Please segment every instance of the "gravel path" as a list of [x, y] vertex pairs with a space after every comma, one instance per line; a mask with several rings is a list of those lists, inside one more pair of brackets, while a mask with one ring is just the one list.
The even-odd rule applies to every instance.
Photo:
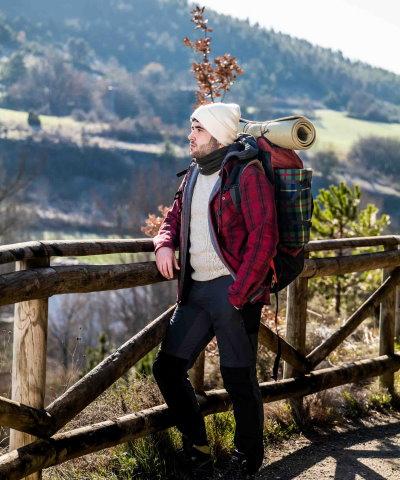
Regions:
[[363, 421], [346, 429], [334, 429], [318, 434], [302, 435], [276, 446], [267, 447], [267, 457], [265, 462], [257, 475], [257, 479], [262, 480], [316, 479], [355, 480], [365, 479], [370, 480], [400, 480], [400, 414], [395, 414], [391, 416], [377, 415], [367, 421]]

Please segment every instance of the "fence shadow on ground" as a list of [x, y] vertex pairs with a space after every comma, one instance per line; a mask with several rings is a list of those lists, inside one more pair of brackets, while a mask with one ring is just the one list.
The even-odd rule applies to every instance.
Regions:
[[[388, 476], [383, 476], [374, 469], [378, 462], [381, 467], [383, 461], [398, 460], [397, 468], [400, 474], [400, 461], [399, 457], [400, 439], [400, 420], [384, 425], [380, 424], [360, 429], [356, 428], [343, 433], [335, 432], [327, 434], [314, 434], [307, 436], [311, 443], [263, 467], [258, 477], [260, 480], [269, 478], [288, 480], [299, 478], [317, 478], [317, 470], [320, 478], [333, 478], [337, 480], [354, 480], [359, 477], [371, 480], [386, 480]], [[357, 448], [359, 444], [374, 443], [373, 447]], [[387, 468], [391, 468], [388, 461]], [[310, 476], [306, 476], [309, 470]]]

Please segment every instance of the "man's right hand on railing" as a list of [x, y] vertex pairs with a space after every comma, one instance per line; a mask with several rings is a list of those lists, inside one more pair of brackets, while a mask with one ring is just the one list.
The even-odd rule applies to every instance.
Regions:
[[173, 268], [175, 267], [178, 271], [180, 268], [176, 259], [174, 250], [168, 247], [160, 247], [155, 254], [156, 258], [156, 264], [158, 269], [163, 276], [168, 279], [172, 279], [174, 277], [174, 273]]

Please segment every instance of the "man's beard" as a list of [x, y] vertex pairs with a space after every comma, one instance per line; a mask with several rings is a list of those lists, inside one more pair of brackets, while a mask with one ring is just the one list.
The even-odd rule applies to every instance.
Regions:
[[196, 159], [198, 158], [202, 158], [214, 151], [218, 149], [220, 146], [218, 141], [213, 136], [208, 143], [204, 145], [202, 145], [192, 152], [191, 156]]

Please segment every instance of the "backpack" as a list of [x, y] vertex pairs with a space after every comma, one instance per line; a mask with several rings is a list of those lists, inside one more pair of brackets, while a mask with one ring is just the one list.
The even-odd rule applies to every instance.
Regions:
[[[258, 159], [262, 165], [266, 176], [275, 188], [275, 200], [279, 237], [276, 254], [271, 261], [266, 280], [271, 292], [275, 294], [275, 325], [277, 337], [277, 350], [272, 371], [272, 377], [276, 382], [278, 375], [279, 364], [282, 352], [277, 320], [278, 312], [278, 292], [295, 280], [302, 271], [304, 266], [304, 247], [309, 240], [311, 227], [311, 219], [314, 206], [311, 190], [312, 170], [303, 168], [303, 163], [296, 153], [292, 150], [274, 145], [269, 140], [262, 136], [257, 139], [258, 150]], [[227, 184], [236, 209], [240, 209], [240, 176], [246, 165], [247, 161], [237, 163], [231, 172]], [[236, 140], [240, 142], [241, 135]]]
[[[275, 203], [277, 211], [279, 238], [276, 255], [272, 259], [267, 279], [271, 292], [276, 293], [291, 283], [302, 272], [304, 265], [304, 247], [310, 239], [311, 220], [313, 209], [313, 199], [311, 191], [312, 170], [303, 168], [303, 163], [294, 151], [274, 145], [264, 137], [259, 137], [257, 143], [259, 148], [258, 159], [261, 163], [268, 180], [275, 186]], [[239, 210], [241, 201], [239, 185], [241, 174], [248, 161], [238, 162], [232, 170], [227, 183], [235, 207]], [[243, 137], [239, 136], [238, 141]]]

